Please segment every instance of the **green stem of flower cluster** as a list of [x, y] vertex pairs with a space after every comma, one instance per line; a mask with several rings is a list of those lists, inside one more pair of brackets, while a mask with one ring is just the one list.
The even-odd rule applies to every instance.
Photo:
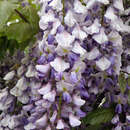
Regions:
[[104, 21], [104, 16], [105, 10], [105, 6], [103, 4], [102, 8], [101, 17], [101, 25], [103, 25]]
[[63, 18], [62, 23], [64, 26], [64, 22], [65, 12], [65, 0], [62, 0], [63, 8], [62, 10], [63, 14]]
[[81, 0], [79, 1], [83, 4], [82, 5], [86, 6], [86, 5], [83, 0]]
[[58, 114], [58, 118], [60, 118], [61, 112], [62, 99], [62, 94], [61, 92], [59, 99], [59, 105]]

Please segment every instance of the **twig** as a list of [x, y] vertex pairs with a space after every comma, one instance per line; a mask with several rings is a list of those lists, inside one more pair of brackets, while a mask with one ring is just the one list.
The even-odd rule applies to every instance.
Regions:
[[23, 17], [23, 13], [22, 15], [16, 8], [15, 11], [26, 23], [30, 23], [29, 22], [25, 17], [24, 15]]

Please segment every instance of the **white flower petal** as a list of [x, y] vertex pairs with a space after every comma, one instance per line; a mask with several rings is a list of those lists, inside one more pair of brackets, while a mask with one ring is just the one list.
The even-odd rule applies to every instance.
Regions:
[[86, 50], [80, 46], [81, 45], [77, 42], [75, 42], [74, 45], [73, 49], [71, 50], [77, 54], [80, 54], [81, 58], [86, 52]]
[[51, 91], [51, 84], [49, 83], [41, 87], [38, 91], [38, 93], [44, 95]]
[[79, 26], [76, 26], [72, 32], [72, 35], [76, 37], [74, 38], [77, 38], [81, 40], [84, 40], [87, 36], [87, 34], [83, 31], [81, 30]]
[[122, 0], [114, 0], [113, 6], [121, 11], [124, 11], [123, 2]]
[[113, 21], [114, 19], [114, 22], [117, 18], [117, 17], [114, 12], [114, 9], [111, 7], [109, 7], [106, 12], [104, 16], [105, 17], [110, 20]]
[[24, 72], [25, 71], [25, 67], [24, 66], [20, 66], [17, 71], [17, 75], [20, 77]]
[[52, 2], [50, 2], [49, 6], [53, 7], [51, 8], [58, 10], [56, 11], [61, 11], [63, 7], [63, 5], [61, 1], [62, 0], [52, 0]]
[[23, 91], [27, 89], [28, 85], [26, 79], [23, 77], [21, 78], [17, 81], [16, 87]]
[[97, 0], [97, 1], [106, 5], [109, 4], [109, 0]]
[[88, 9], [89, 9], [95, 4], [95, 0], [88, 0], [90, 1], [87, 0], [86, 7]]
[[56, 58], [54, 61], [50, 62], [50, 65], [58, 72], [62, 72], [69, 68], [70, 67], [69, 63], [66, 62], [60, 58]]
[[36, 121], [36, 125], [40, 126], [41, 127], [45, 127], [47, 123], [47, 114], [44, 114], [46, 115], [42, 115], [44, 116], [42, 117]]
[[57, 123], [56, 129], [64, 129], [64, 124], [62, 120], [60, 118]]
[[19, 101], [24, 104], [27, 104], [29, 100], [29, 96], [26, 94], [21, 95], [23, 96], [18, 96], [18, 101]]
[[7, 89], [2, 89], [4, 90], [0, 90], [0, 100], [3, 100], [1, 99], [8, 96], [8, 92]]
[[5, 127], [7, 127], [10, 121], [11, 117], [8, 115], [6, 115], [1, 121], [1, 125]]
[[72, 127], [75, 127], [80, 125], [81, 123], [81, 122], [77, 117], [72, 114], [70, 114], [69, 117], [69, 122]]
[[28, 70], [25, 75], [27, 75], [25, 76], [29, 78], [30, 77], [34, 77], [36, 74], [36, 72], [33, 66], [31, 65], [29, 65], [28, 68]]
[[60, 27], [61, 23], [59, 20], [57, 20], [53, 23], [53, 27], [52, 30], [51, 29], [50, 34], [54, 35], [56, 32], [59, 25]]
[[122, 130], [122, 127], [118, 125], [117, 125], [114, 130]]
[[66, 88], [67, 91], [72, 92], [74, 88], [74, 86], [73, 85], [62, 80], [62, 81], [56, 83], [56, 87], [58, 92], [63, 92]]
[[50, 67], [50, 65], [48, 64], [44, 65], [36, 65], [36, 70], [42, 73], [47, 73], [49, 71]]
[[16, 116], [11, 116], [11, 118], [9, 122], [8, 127], [11, 129], [15, 129], [15, 126], [16, 128], [19, 124], [18, 120], [14, 117]]
[[46, 129], [47, 130], [52, 130], [50, 125], [48, 125]]
[[68, 54], [72, 49], [72, 46], [65, 48], [64, 48], [59, 45], [58, 45], [56, 49], [55, 50], [59, 56], [64, 56]]
[[96, 65], [103, 71], [109, 68], [111, 64], [111, 63], [106, 57], [102, 57], [102, 58], [97, 61], [96, 60]]
[[74, 95], [73, 98], [73, 103], [78, 106], [81, 106], [85, 104], [85, 100], [81, 99], [80, 96]]
[[74, 11], [77, 13], [83, 13], [81, 14], [86, 13], [86, 7], [82, 5], [80, 1], [79, 0], [75, 0], [74, 3]]
[[77, 73], [83, 73], [86, 67], [86, 64], [81, 60], [77, 60], [74, 65], [72, 69], [72, 71], [75, 71]]
[[130, 30], [130, 26], [127, 25], [122, 22], [124, 21], [120, 18], [115, 19], [117, 20], [111, 22], [111, 27], [116, 30], [122, 32], [128, 32], [129, 34]]
[[126, 68], [126, 73], [127, 71], [130, 75], [130, 66], [129, 64]]
[[40, 28], [43, 30], [47, 29], [48, 25], [48, 22], [54, 22], [55, 20], [55, 18], [53, 12], [49, 11], [51, 12], [47, 12], [49, 13], [43, 15], [40, 20], [39, 23]]
[[65, 24], [69, 26], [70, 27], [71, 27], [76, 23], [76, 19], [74, 18], [73, 13], [69, 10], [66, 15], [64, 19]]
[[88, 34], [92, 34], [91, 35], [95, 33], [99, 33], [99, 32], [101, 25], [102, 24], [100, 24], [98, 19], [95, 19], [94, 23], [90, 26], [88, 27], [83, 26], [85, 27], [83, 27], [84, 31], [88, 33]]
[[50, 122], [53, 123], [54, 123], [54, 122], [56, 119], [57, 115], [57, 111], [54, 111], [52, 116], [50, 118]]
[[34, 124], [30, 123], [24, 126], [24, 128], [25, 130], [29, 130], [34, 129], [36, 128]]
[[130, 115], [127, 115], [126, 118], [129, 122], [130, 120]]
[[119, 117], [120, 116], [116, 115], [112, 118], [111, 123], [114, 124], [115, 124], [119, 122]]
[[49, 92], [43, 96], [43, 99], [45, 99], [51, 102], [54, 102], [55, 100], [56, 93], [54, 89], [53, 91]]
[[95, 34], [93, 37], [93, 38], [97, 43], [101, 44], [108, 41], [108, 39], [104, 31], [104, 27], [103, 29], [102, 27], [99, 34]]
[[10, 92], [11, 94], [17, 97], [22, 95], [23, 93], [24, 92], [16, 87], [15, 87], [11, 89]]
[[14, 75], [15, 75], [15, 71], [10, 71], [12, 72], [7, 73], [3, 79], [5, 80], [9, 80], [13, 79]]
[[93, 48], [90, 52], [87, 52], [86, 57], [88, 60], [93, 60], [97, 58], [100, 54], [99, 49], [98, 51], [97, 47]]
[[122, 48], [122, 38], [120, 34], [116, 31], [114, 31], [110, 32], [110, 34], [108, 35], [109, 41], [111, 41], [113, 44], [113, 46]]
[[57, 44], [64, 48], [66, 48], [70, 47], [75, 38], [75, 37], [71, 35], [67, 32], [63, 31], [65, 32], [60, 33], [59, 35], [59, 32], [56, 36], [56, 41], [59, 43]]

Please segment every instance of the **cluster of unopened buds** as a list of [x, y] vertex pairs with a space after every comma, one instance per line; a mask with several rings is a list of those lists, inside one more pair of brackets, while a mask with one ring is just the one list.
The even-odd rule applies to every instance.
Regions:
[[[40, 0], [41, 9], [38, 13], [40, 17], [39, 25], [42, 33], [41, 38], [37, 40], [37, 45], [28, 56], [23, 59], [21, 65], [18, 70], [9, 72], [4, 78], [7, 82], [15, 78], [17, 82], [13, 88], [8, 87], [0, 91], [0, 109], [2, 112], [0, 116], [0, 130], [52, 130], [57, 129], [70, 130], [74, 127], [82, 125], [81, 121], [83, 117], [87, 116], [87, 113], [93, 110], [93, 104], [96, 100], [97, 96], [103, 93], [105, 100], [101, 107], [108, 108], [113, 102], [116, 104], [115, 111], [115, 115], [111, 122], [114, 124], [115, 130], [120, 130], [124, 128], [128, 130], [130, 129], [127, 125], [130, 120], [130, 109], [128, 105], [128, 93], [121, 94], [117, 78], [120, 73], [122, 64], [121, 57], [123, 51], [122, 37], [119, 33], [130, 32], [130, 27], [124, 24], [122, 20], [119, 16], [124, 10], [122, 0], [49, 0]], [[119, 114], [125, 111], [126, 121], [125, 125], [119, 121]], [[15, 107], [19, 102], [23, 104], [19, 111], [15, 114], [16, 110]], [[130, 71], [130, 65], [127, 65], [124, 69], [128, 74]], [[126, 90], [130, 91], [130, 86], [127, 86]], [[37, 64], [33, 59], [37, 59]], [[129, 50], [125, 50], [127, 54]]]

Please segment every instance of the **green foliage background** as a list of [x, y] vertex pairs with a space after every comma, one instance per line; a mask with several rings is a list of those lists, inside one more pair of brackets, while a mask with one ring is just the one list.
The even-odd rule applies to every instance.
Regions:
[[[38, 8], [39, 10], [39, 5], [32, 4], [32, 0], [25, 1], [21, 0], [0, 0], [0, 60], [4, 58], [7, 52], [12, 55], [13, 55], [17, 48], [18, 49], [24, 50], [32, 40], [34, 44], [35, 37], [35, 33], [36, 35], [39, 31], [39, 17], [37, 14]], [[22, 5], [26, 4], [25, 5], [25, 6]], [[10, 22], [10, 26], [9, 24]]]

